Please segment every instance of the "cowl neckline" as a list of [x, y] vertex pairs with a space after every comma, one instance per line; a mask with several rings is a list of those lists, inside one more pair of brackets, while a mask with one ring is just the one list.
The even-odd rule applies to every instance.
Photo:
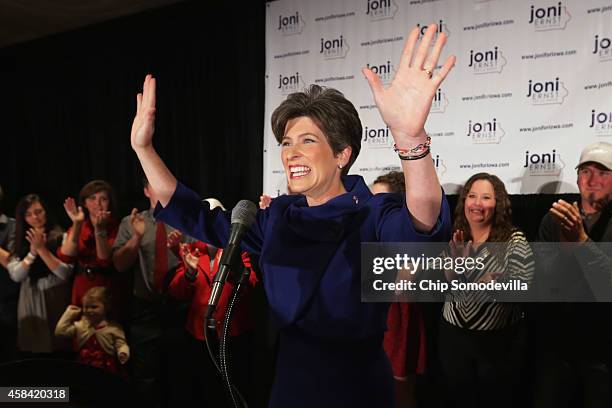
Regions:
[[282, 201], [287, 200], [285, 210], [283, 214], [284, 224], [296, 234], [305, 239], [313, 241], [336, 242], [341, 240], [347, 227], [353, 222], [355, 214], [373, 197], [362, 176], [345, 176], [342, 180], [346, 192], [335, 197], [323, 204], [315, 206], [309, 206], [305, 196], [299, 195], [279, 197], [279, 204], [283, 206]]

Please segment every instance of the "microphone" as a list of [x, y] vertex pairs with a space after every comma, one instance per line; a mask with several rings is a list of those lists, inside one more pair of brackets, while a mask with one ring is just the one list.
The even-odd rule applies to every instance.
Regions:
[[227, 246], [223, 251], [219, 264], [219, 269], [214, 279], [210, 297], [208, 303], [207, 315], [212, 316], [221, 296], [222, 290], [231, 269], [237, 265], [242, 261], [240, 243], [248, 230], [255, 220], [257, 208], [251, 201], [245, 200], [241, 200], [236, 205], [232, 211], [231, 218], [231, 227], [229, 240]]

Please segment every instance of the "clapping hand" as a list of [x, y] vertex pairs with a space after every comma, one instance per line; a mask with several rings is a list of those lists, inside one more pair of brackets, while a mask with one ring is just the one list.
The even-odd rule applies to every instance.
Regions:
[[96, 214], [93, 215], [93, 224], [96, 231], [101, 231], [105, 230], [108, 223], [110, 219], [111, 214], [110, 211], [99, 210]]
[[66, 212], [69, 217], [73, 223], [83, 222], [85, 218], [85, 214], [81, 206], [77, 207], [74, 198], [68, 196], [65, 200], [63, 205]]
[[176, 230], [172, 230], [167, 236], [167, 247], [174, 250], [178, 249], [179, 245], [180, 245], [183, 234], [180, 231]]
[[572, 205], [561, 199], [551, 205], [553, 206], [549, 211], [559, 226], [560, 226], [561, 234], [560, 238], [562, 242], [584, 242], [589, 238], [585, 231], [578, 205], [575, 201]]
[[268, 195], [263, 194], [263, 195], [260, 196], [259, 204], [259, 208], [263, 210], [269, 207], [270, 204], [272, 200], [272, 198]]
[[133, 208], [131, 213], [130, 216], [130, 223], [132, 227], [134, 234], [140, 237], [144, 236], [145, 229], [145, 225], [144, 216], [141, 214], [139, 214], [137, 209]]
[[472, 248], [472, 241], [465, 242], [465, 236], [463, 230], [456, 230], [453, 234], [452, 238], [449, 244], [451, 256], [455, 258], [459, 257], [464, 258], [468, 257], [470, 255]]
[[45, 247], [47, 240], [46, 234], [42, 231], [34, 229], [35, 228], [30, 228], [26, 233], [26, 239], [30, 244], [30, 250], [33, 254], [37, 254]]
[[180, 251], [184, 264], [193, 270], [197, 270], [197, 267], [199, 262], [199, 258], [201, 255], [199, 248], [196, 248], [192, 251], [189, 250], [190, 246], [184, 243], [180, 245], [181, 250]]

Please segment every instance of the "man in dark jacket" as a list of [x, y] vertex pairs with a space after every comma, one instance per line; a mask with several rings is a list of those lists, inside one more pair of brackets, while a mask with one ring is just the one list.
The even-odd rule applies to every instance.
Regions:
[[563, 200], [555, 202], [549, 212], [542, 220], [539, 232], [540, 240], [552, 244], [543, 244], [537, 281], [539, 294], [545, 300], [565, 303], [540, 304], [535, 309], [535, 356], [537, 361], [534, 394], [536, 408], [561, 407], [611, 407], [612, 403], [610, 392], [612, 361], [612, 309], [607, 301], [612, 303], [612, 144], [600, 142], [587, 146], [583, 151], [577, 166], [577, 182], [580, 193], [580, 202], [569, 203]]

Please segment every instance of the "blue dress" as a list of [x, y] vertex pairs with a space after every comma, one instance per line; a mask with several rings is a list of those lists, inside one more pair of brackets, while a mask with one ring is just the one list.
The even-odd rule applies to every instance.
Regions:
[[[403, 196], [399, 194], [381, 194], [373, 196], [361, 176], [348, 176], [342, 179], [347, 192], [319, 206], [309, 207], [303, 195], [288, 195], [275, 198], [268, 209], [259, 211], [255, 222], [243, 240], [243, 249], [260, 257], [264, 286], [272, 312], [279, 321], [280, 333], [276, 372], [270, 403], [272, 408], [331, 407], [393, 407], [393, 379], [390, 364], [382, 348], [382, 342], [386, 324], [388, 303], [361, 303], [360, 255], [362, 242], [447, 241], [450, 235], [450, 215], [447, 200], [443, 198], [439, 217], [435, 226], [427, 235], [414, 230]], [[164, 209], [158, 204], [154, 216], [189, 235], [218, 247], [225, 247], [231, 229], [229, 215], [218, 208], [211, 211], [207, 202], [201, 200], [198, 195], [179, 183], [168, 205]]]

